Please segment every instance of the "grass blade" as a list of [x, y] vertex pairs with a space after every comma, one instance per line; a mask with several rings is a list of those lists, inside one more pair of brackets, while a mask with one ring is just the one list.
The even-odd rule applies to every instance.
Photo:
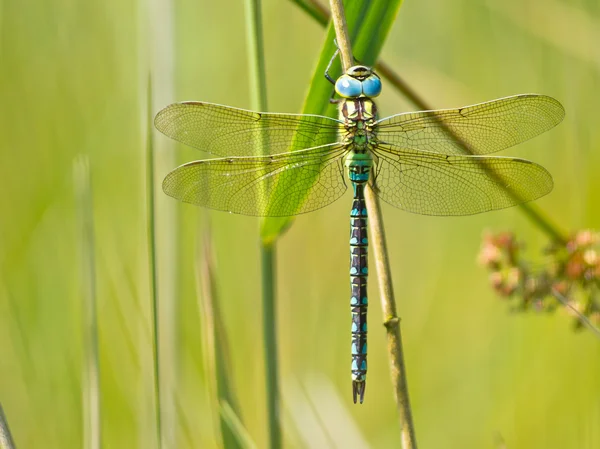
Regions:
[[148, 256], [150, 284], [150, 304], [152, 319], [153, 330], [152, 334], [153, 366], [153, 386], [154, 396], [156, 435], [159, 448], [162, 446], [162, 433], [161, 410], [159, 334], [158, 300], [157, 283], [158, 276], [156, 260], [156, 249], [155, 196], [155, 157], [153, 135], [153, 122], [152, 89], [151, 77], [149, 75], [147, 90], [147, 108], [148, 114], [147, 121], [146, 152], [147, 208], [148, 238]]
[[[232, 375], [229, 346], [225, 329], [221, 315], [214, 271], [214, 263], [211, 246], [210, 235], [207, 231], [203, 239], [203, 250], [199, 263], [199, 282], [200, 302], [199, 307], [201, 311], [203, 334], [205, 338], [205, 350], [207, 371], [211, 380], [211, 387], [213, 398], [214, 409], [221, 409], [223, 403], [229, 406], [229, 413], [235, 415], [239, 425], [243, 426], [238, 402], [230, 382]], [[232, 427], [230, 421], [231, 416], [220, 413], [220, 432], [222, 446], [228, 449], [235, 449], [244, 447]]]
[[220, 415], [222, 420], [229, 428], [239, 444], [240, 447], [244, 449], [256, 449], [257, 447], [253, 440], [236, 413], [228, 402], [222, 401], [220, 404]]
[[[148, 189], [152, 185], [153, 206], [155, 210], [152, 219], [154, 238], [150, 245], [150, 257], [154, 257], [155, 273], [149, 273], [158, 280], [154, 285], [157, 291], [151, 294], [151, 323], [153, 335], [152, 362], [152, 398], [148, 397], [147, 411], [154, 407], [153, 415], [146, 418], [148, 423], [152, 420], [157, 427], [158, 447], [175, 447], [178, 422], [175, 395], [179, 365], [177, 357], [177, 307], [179, 303], [177, 276], [180, 262], [178, 241], [180, 220], [176, 204], [164, 195], [156, 195], [157, 179], [153, 176], [175, 166], [175, 154], [172, 143], [164, 141], [152, 143], [152, 162], [154, 167], [152, 180], [148, 180]], [[175, 3], [171, 0], [155, 0], [143, 5], [147, 8], [147, 33], [143, 41], [146, 45], [149, 71], [152, 75], [149, 90], [148, 110], [152, 114], [155, 105], [169, 104], [174, 99], [174, 75], [176, 58], [174, 33], [175, 19]], [[149, 124], [148, 133], [153, 135], [154, 128], [152, 120]]]
[[83, 395], [84, 425], [84, 447], [88, 449], [98, 449], [102, 447], [101, 436], [100, 372], [98, 348], [98, 321], [97, 316], [95, 236], [94, 232], [92, 195], [90, 178], [89, 161], [86, 156], [79, 156], [74, 163], [74, 178], [81, 242], [82, 292], [84, 308], [84, 342], [85, 358]]

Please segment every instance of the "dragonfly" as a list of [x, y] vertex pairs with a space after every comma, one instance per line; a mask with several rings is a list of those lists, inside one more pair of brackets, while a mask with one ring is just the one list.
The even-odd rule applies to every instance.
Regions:
[[367, 364], [367, 337], [368, 219], [365, 191], [368, 185], [381, 200], [406, 211], [422, 215], [455, 216], [468, 215], [501, 209], [539, 198], [553, 190], [553, 179], [549, 172], [538, 164], [519, 158], [486, 156], [533, 138], [557, 125], [564, 118], [564, 109], [556, 99], [544, 95], [522, 94], [459, 108], [402, 113], [380, 119], [374, 99], [381, 94], [382, 82], [373, 69], [364, 65], [354, 65], [334, 81], [326, 70], [325, 75], [333, 85], [339, 107], [339, 118], [316, 115], [256, 112], [207, 102], [189, 101], [172, 104], [161, 110], [155, 117], [155, 127], [169, 138], [219, 157], [185, 163], [167, 174], [162, 185], [164, 192], [177, 200], [208, 208], [251, 216], [285, 217], [314, 211], [337, 201], [351, 185], [353, 201], [350, 213], [350, 294], [351, 322], [351, 369], [353, 401], [363, 403], [366, 384]]

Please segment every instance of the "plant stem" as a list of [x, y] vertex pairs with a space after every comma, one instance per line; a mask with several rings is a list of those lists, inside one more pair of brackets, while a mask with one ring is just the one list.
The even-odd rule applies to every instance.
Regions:
[[211, 232], [209, 226], [203, 236], [202, 243], [202, 252], [199, 258], [200, 276], [197, 276], [199, 297], [199, 308], [202, 318], [201, 324], [205, 332], [204, 353], [208, 372], [212, 374], [209, 378], [210, 383], [209, 394], [213, 395], [212, 401], [215, 407], [220, 410], [219, 419], [221, 441], [216, 442], [217, 447], [236, 449], [245, 447], [243, 441], [246, 437], [239, 434], [236, 427], [231, 426], [231, 418], [223, 415], [223, 404], [227, 405], [227, 411], [236, 416], [236, 421], [243, 428], [240, 410], [232, 383], [231, 352], [222, 316], [215, 272], [215, 264], [211, 244]]
[[[265, 368], [269, 442], [269, 448], [276, 449], [281, 448], [281, 428], [279, 408], [279, 387], [276, 333], [276, 301], [275, 297], [276, 287], [276, 252], [275, 243], [265, 243], [262, 239], [260, 244], [262, 277], [263, 336], [265, 355]], [[267, 111], [266, 82], [264, 54], [260, 0], [246, 0], [246, 17], [250, 71], [250, 80], [251, 104], [253, 109], [261, 111]]]
[[[384, 320], [387, 331], [388, 341], [388, 348], [394, 392], [399, 412], [402, 447], [406, 449], [417, 449], [408, 391], [403, 353], [399, 318], [397, 317], [395, 300], [394, 295], [382, 214], [379, 203], [371, 188], [366, 188], [365, 195], [370, 223], [372, 245], [377, 269]], [[330, 0], [333, 21], [338, 45], [342, 61], [343, 71], [347, 70], [354, 62], [344, 14], [342, 0]]]
[[248, 57], [250, 80], [250, 85], [251, 105], [255, 110], [262, 111], [267, 111], [266, 83], [263, 39], [262, 30], [261, 5], [260, 0], [245, 0], [246, 14], [246, 24], [248, 51], [249, 55]]
[[89, 449], [97, 449], [102, 447], [100, 385], [100, 370], [98, 340], [97, 295], [96, 282], [95, 247], [95, 235], [89, 161], [86, 156], [81, 155], [74, 161], [74, 178], [79, 214], [81, 246], [82, 288], [84, 318], [84, 343], [86, 355], [85, 357], [83, 399], [85, 417], [84, 436], [84, 448]]
[[247, 430], [239, 419], [239, 417], [228, 402], [220, 402], [220, 415], [228, 425], [232, 433], [236, 435], [238, 439], [238, 442], [243, 449], [256, 449], [257, 447]]
[[352, 53], [352, 49], [347, 27], [342, 0], [330, 0], [331, 13], [337, 41], [337, 45], [339, 49], [342, 66], [344, 72], [354, 64], [354, 59]]
[[153, 354], [153, 381], [156, 433], [158, 447], [162, 448], [162, 428], [160, 379], [160, 354], [158, 302], [158, 276], [156, 260], [156, 248], [157, 244], [156, 237], [155, 208], [155, 158], [153, 134], [153, 116], [152, 87], [151, 76], [148, 77], [146, 106], [147, 110], [146, 149], [146, 181], [148, 238], [148, 266], [150, 281], [150, 305], [152, 314], [153, 336], [152, 346]]
[[271, 449], [276, 449], [281, 447], [281, 435], [279, 389], [278, 366], [278, 360], [276, 338], [276, 300], [275, 296], [276, 282], [276, 250], [274, 245], [261, 244], [261, 256], [263, 296], [263, 333], [265, 353], [265, 364], [266, 384], [269, 430], [269, 441]]
[[388, 254], [382, 214], [378, 198], [370, 186], [365, 190], [369, 219], [369, 226], [371, 230], [371, 244], [373, 249], [384, 318], [383, 324], [386, 328], [391, 374], [395, 398], [398, 408], [401, 431], [402, 449], [416, 449], [417, 447], [408, 390], [407, 379], [400, 325], [400, 319], [397, 314], [395, 298], [393, 288], [391, 269]]

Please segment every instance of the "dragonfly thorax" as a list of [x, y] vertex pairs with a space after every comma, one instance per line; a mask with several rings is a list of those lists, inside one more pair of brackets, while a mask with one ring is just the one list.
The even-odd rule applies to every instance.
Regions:
[[346, 99], [340, 102], [340, 119], [352, 126], [357, 126], [351, 124], [361, 122], [366, 124], [377, 121], [377, 106], [370, 98], [355, 98], [353, 99]]
[[346, 134], [344, 141], [354, 150], [360, 152], [365, 152], [376, 144], [377, 108], [375, 104], [371, 99], [365, 98], [357, 98], [355, 99], [348, 99], [341, 102], [340, 109], [340, 120], [344, 121], [344, 126]]

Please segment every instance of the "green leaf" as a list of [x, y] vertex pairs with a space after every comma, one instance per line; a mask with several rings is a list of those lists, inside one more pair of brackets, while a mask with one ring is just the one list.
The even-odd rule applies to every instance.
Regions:
[[[380, 0], [376, 1], [348, 0], [345, 4], [349, 34], [353, 43], [354, 55], [357, 60], [364, 64], [371, 65], [376, 61], [386, 38], [398, 12], [403, 0]], [[337, 106], [329, 103], [333, 90], [333, 86], [324, 76], [325, 70], [336, 49], [334, 42], [335, 35], [333, 27], [330, 22], [325, 41], [310, 85], [310, 89], [305, 101], [302, 113], [323, 115], [337, 118]], [[294, 217], [268, 217], [263, 220], [261, 231], [261, 238], [264, 244], [270, 244], [291, 226]], [[334, 78], [341, 73], [341, 66], [338, 58], [331, 67], [330, 74]], [[282, 185], [277, 188], [285, 189], [286, 185]], [[310, 193], [308, 188], [304, 199]]]

